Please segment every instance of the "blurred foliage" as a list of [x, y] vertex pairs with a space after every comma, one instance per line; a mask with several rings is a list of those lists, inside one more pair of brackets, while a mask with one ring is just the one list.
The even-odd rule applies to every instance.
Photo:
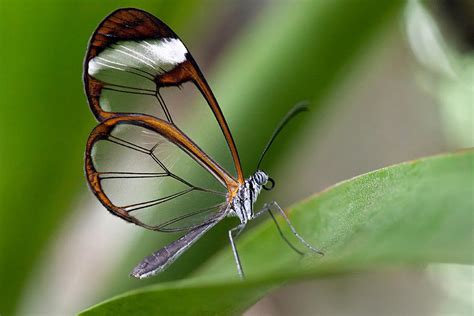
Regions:
[[[0, 214], [0, 265], [2, 269], [0, 276], [0, 310], [3, 315], [11, 314], [26, 282], [45, 245], [51, 238], [64, 217], [80, 187], [84, 186], [82, 166], [82, 148], [88, 132], [87, 125], [93, 122], [84, 103], [81, 82], [81, 64], [87, 31], [82, 27], [87, 24], [85, 15], [77, 15], [71, 23], [70, 7], [60, 5], [61, 1], [52, 1], [48, 6], [32, 1], [2, 2], [0, 23], [2, 31], [2, 46], [1, 59], [5, 62], [2, 70], [1, 81], [3, 105], [0, 110], [3, 119], [0, 129], [2, 154], [1, 163], [0, 199], [2, 203]], [[70, 33], [78, 37], [82, 36], [83, 40], [71, 40]]]
[[[274, 242], [278, 236], [273, 223], [269, 221], [244, 236], [239, 243], [240, 254], [248, 279], [244, 282], [237, 280], [232, 254], [229, 250], [223, 251], [209, 261], [196, 277], [185, 281], [156, 285], [122, 295], [90, 309], [83, 315], [114, 315], [118, 314], [137, 315], [149, 314], [164, 315], [175, 313], [182, 315], [211, 314], [228, 315], [241, 313], [275, 287], [291, 280], [302, 280], [390, 265], [411, 264], [426, 264], [431, 262], [473, 264], [471, 244], [474, 237], [470, 219], [474, 208], [473, 172], [468, 172], [474, 165], [474, 150], [413, 161], [375, 171], [343, 182], [292, 207], [290, 213], [290, 218], [301, 234], [312, 244], [320, 246], [326, 252], [324, 257], [313, 255], [302, 258], [285, 248], [284, 242]], [[292, 236], [290, 231], [281, 220], [286, 236]]]
[[[0, 107], [1, 122], [0, 127], [0, 200], [2, 204], [0, 211], [0, 284], [5, 285], [0, 288], [0, 314], [10, 315], [15, 311], [23, 291], [46, 246], [51, 242], [78, 194], [84, 192], [86, 187], [83, 171], [83, 149], [89, 132], [96, 124], [86, 104], [82, 84], [82, 63], [89, 36], [102, 18], [116, 8], [131, 6], [145, 9], [167, 22], [184, 40], [191, 49], [205, 39], [193, 37], [203, 27], [215, 27], [217, 1], [122, 1], [91, 2], [74, 0], [66, 3], [58, 0], [36, 2], [31, 0], [15, 1], [0, 0], [1, 47], [9, 47], [0, 53], [4, 63], [0, 80], [4, 105]], [[303, 99], [312, 100], [313, 110], [306, 119], [292, 122], [292, 131], [286, 131], [272, 149], [275, 154], [292, 149], [290, 140], [298, 135], [302, 137], [301, 130], [320, 115], [326, 97], [335, 92], [338, 85], [370, 42], [388, 23], [393, 22], [404, 5], [404, 1], [340, 0], [336, 1], [314, 1], [274, 2], [259, 14], [253, 23], [249, 23], [219, 61], [216, 74], [208, 78], [232, 129], [247, 175], [251, 172], [260, 151], [279, 118], [295, 103]], [[213, 231], [187, 253], [163, 275], [147, 282], [176, 279], [192, 272], [227, 242], [225, 231], [229, 225], [224, 224]], [[123, 250], [130, 253], [125, 262], [117, 264], [114, 279], [104, 283], [105, 296], [147, 283], [127, 279], [128, 272], [138, 259], [166, 243], [171, 236], [147, 232], [136, 247]], [[281, 282], [280, 276], [265, 282], [263, 275], [261, 283], [227, 283], [220, 287], [210, 286], [210, 292], [220, 293], [224, 289], [237, 298], [244, 294], [240, 289], [248, 289], [248, 294], [236, 311], [243, 309], [263, 295], [271, 285]], [[316, 241], [324, 241], [321, 237], [336, 236], [329, 225], [311, 232], [297, 217], [303, 210], [316, 208], [310, 200], [294, 213], [296, 224], [303, 226], [303, 232]], [[144, 307], [173, 293], [166, 285], [145, 295], [151, 295], [147, 304], [138, 299]], [[266, 163], [269, 170], [285, 164], [284, 155], [270, 154]], [[260, 234], [269, 241], [268, 224], [249, 236], [249, 241]], [[222, 267], [231, 270], [234, 266], [227, 253], [220, 257]], [[252, 246], [242, 243], [248, 261], [261, 260], [260, 254], [248, 257]], [[217, 303], [228, 307], [234, 299], [230, 296]], [[209, 26], [195, 25], [194, 20], [208, 20]], [[254, 266], [264, 266], [265, 259]], [[310, 220], [320, 224], [319, 217]], [[311, 271], [307, 274], [313, 276], [319, 273]], [[328, 238], [324, 245], [331, 245]], [[326, 269], [324, 264], [318, 271]]]
[[[420, 71], [420, 84], [439, 102], [441, 121], [444, 128], [447, 141], [458, 147], [474, 147], [474, 54], [472, 49], [462, 52], [456, 46], [453, 31], [443, 30], [443, 23], [435, 19], [429, 9], [425, 7], [422, 1], [411, 1], [406, 11], [408, 37], [413, 50], [418, 60], [424, 67]], [[445, 1], [426, 3], [434, 6], [442, 4], [452, 8], [441, 12], [445, 15], [453, 14], [452, 10], [461, 10], [469, 4], [461, 1], [464, 5], [449, 4]], [[461, 20], [456, 27], [469, 32], [470, 28]], [[472, 13], [466, 12], [467, 17]]]
[[441, 114], [445, 129], [446, 138], [457, 146], [462, 147], [474, 147], [474, 54], [461, 58], [457, 59], [462, 61], [456, 78], [445, 78], [440, 83], [440, 87], [436, 94], [441, 107]]

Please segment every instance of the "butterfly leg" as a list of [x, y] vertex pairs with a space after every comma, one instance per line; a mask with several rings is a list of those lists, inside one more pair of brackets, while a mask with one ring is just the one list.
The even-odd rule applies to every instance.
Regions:
[[297, 249], [286, 237], [281, 229], [281, 228], [276, 219], [271, 209], [265, 205], [264, 208], [255, 214], [255, 219], [263, 214], [268, 212], [274, 222], [277, 229], [281, 237], [291, 249], [292, 249], [297, 253], [300, 255], [304, 255], [304, 253]]
[[245, 226], [243, 223], [239, 225], [228, 231], [229, 238], [231, 245], [234, 257], [237, 267], [238, 272], [241, 279], [245, 279], [245, 276], [237, 249], [235, 243], [234, 238], [235, 238], [241, 233]]
[[282, 216], [285, 220], [292, 232], [298, 239], [301, 243], [314, 252], [320, 254], [320, 255], [324, 255], [324, 253], [320, 250], [314, 247], [305, 240], [299, 235], [289, 219], [286, 214], [276, 201], [272, 201], [272, 202], [265, 204], [263, 210], [268, 210], [272, 216], [276, 224], [276, 221], [271, 212], [272, 209], [279, 211]]

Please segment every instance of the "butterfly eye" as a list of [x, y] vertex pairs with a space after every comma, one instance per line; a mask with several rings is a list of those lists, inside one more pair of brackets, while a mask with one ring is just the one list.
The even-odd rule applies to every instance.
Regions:
[[267, 181], [267, 184], [269, 181], [271, 185], [269, 186], [264, 185], [262, 186], [265, 190], [269, 191], [273, 189], [275, 185], [275, 181], [271, 178], [269, 177]]

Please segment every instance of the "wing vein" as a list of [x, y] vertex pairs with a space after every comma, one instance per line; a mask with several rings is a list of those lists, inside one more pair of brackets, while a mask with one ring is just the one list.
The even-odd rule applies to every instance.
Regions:
[[129, 172], [99, 172], [98, 174], [101, 180], [114, 179], [120, 179], [141, 178], [155, 178], [166, 177], [170, 175], [167, 173], [149, 173]]
[[[219, 203], [219, 204], [211, 206], [206, 208], [202, 208], [193, 212], [182, 215], [167, 221], [159, 225], [153, 227], [156, 228], [154, 229], [169, 231], [178, 231], [183, 229], [184, 227], [179, 228], [165, 229], [164, 228], [182, 220], [186, 219], [205, 212], [208, 211], [222, 207], [224, 205], [223, 203]], [[198, 224], [194, 225], [189, 227], [189, 226], [185, 227], [185, 229], [192, 229], [192, 228], [206, 224], [206, 223], [210, 221], [208, 220]]]
[[146, 208], [163, 203], [188, 193], [194, 190], [194, 188], [190, 188], [186, 190], [183, 190], [174, 194], [164, 197], [144, 202], [132, 204], [124, 206], [120, 207], [129, 213], [140, 209]]

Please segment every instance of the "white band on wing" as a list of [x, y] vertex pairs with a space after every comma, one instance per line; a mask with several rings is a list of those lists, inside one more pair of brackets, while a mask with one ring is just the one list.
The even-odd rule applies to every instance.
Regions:
[[173, 38], [161, 38], [163, 39], [135, 41], [119, 41], [103, 51], [89, 61], [88, 74], [94, 77], [99, 76], [101, 71], [108, 70], [118, 70], [125, 71], [131, 69], [142, 69], [155, 75], [159, 75], [171, 70], [177, 65], [185, 61], [187, 50], [184, 45], [179, 39]]

